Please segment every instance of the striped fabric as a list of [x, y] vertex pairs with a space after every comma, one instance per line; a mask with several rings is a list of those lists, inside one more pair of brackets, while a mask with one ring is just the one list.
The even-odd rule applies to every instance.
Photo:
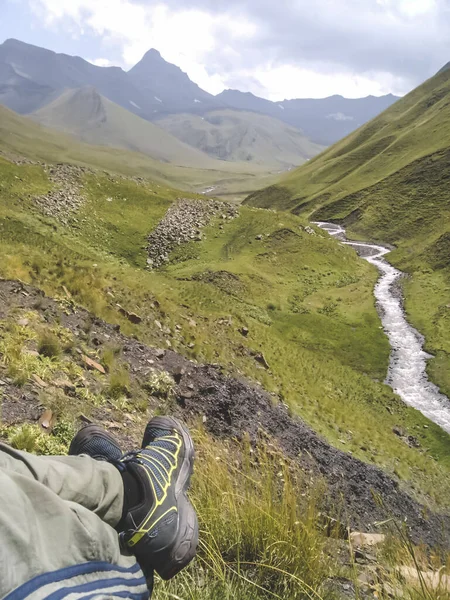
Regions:
[[102, 562], [92, 562], [81, 565], [77, 565], [35, 577], [6, 596], [3, 600], [120, 600], [126, 599], [133, 600], [149, 600], [150, 596], [145, 578], [138, 564], [128, 569]]

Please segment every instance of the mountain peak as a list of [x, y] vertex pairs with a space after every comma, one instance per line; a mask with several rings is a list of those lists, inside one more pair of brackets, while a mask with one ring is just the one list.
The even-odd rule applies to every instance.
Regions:
[[26, 45], [25, 43], [18, 40], [14, 38], [7, 38], [3, 43], [4, 46], [21, 46]]
[[157, 50], [154, 48], [149, 49], [144, 55], [142, 60], [147, 59], [153, 59], [155, 58], [162, 59], [161, 53]]

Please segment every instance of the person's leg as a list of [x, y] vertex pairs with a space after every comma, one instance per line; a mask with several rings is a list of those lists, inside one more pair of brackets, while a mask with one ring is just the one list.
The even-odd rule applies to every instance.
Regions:
[[96, 461], [88, 457], [37, 457], [0, 445], [0, 563], [2, 572], [0, 579], [0, 598], [38, 576], [51, 576], [58, 570], [60, 579], [70, 579], [69, 583], [49, 583], [58, 589], [80, 585], [95, 585], [95, 581], [103, 580], [106, 594], [112, 585], [118, 586], [119, 591], [127, 591], [126, 586], [130, 585], [138, 597], [149, 597], [142, 572], [133, 557], [122, 554], [117, 533], [112, 527], [120, 521], [123, 499], [123, 487], [120, 473], [111, 465]]
[[119, 523], [122, 515], [124, 492], [121, 473], [112, 465], [103, 461], [97, 461], [87, 456], [37, 456], [16, 450], [0, 442], [0, 467], [12, 474], [16, 474], [44, 485], [49, 490], [64, 500], [73, 502], [93, 512], [105, 522], [114, 527]]

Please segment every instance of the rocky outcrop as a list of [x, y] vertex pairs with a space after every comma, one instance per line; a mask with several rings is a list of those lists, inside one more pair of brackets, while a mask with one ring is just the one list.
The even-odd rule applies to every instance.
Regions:
[[78, 211], [85, 201], [82, 191], [83, 186], [81, 180], [83, 175], [91, 170], [84, 167], [64, 164], [51, 165], [44, 168], [50, 180], [55, 186], [45, 195], [35, 197], [34, 202], [45, 215], [55, 218], [64, 225], [68, 225], [74, 218], [74, 214]]
[[170, 207], [165, 216], [148, 238], [148, 258], [147, 263], [150, 268], [158, 268], [168, 261], [171, 251], [177, 246], [190, 241], [200, 241], [203, 236], [201, 229], [209, 224], [213, 217], [219, 216], [224, 222], [234, 219], [238, 214], [238, 207], [228, 203], [216, 200], [200, 200], [180, 199]]

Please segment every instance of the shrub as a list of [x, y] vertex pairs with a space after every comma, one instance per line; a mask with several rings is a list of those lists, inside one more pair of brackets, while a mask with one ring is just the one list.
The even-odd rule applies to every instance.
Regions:
[[62, 351], [60, 342], [58, 338], [52, 331], [48, 330], [42, 330], [39, 335], [38, 340], [38, 351], [40, 355], [50, 358], [55, 358], [60, 356]]
[[120, 398], [122, 396], [128, 396], [130, 389], [130, 378], [127, 365], [117, 363], [110, 366], [109, 380], [107, 392], [109, 397], [116, 399]]
[[168, 372], [152, 369], [152, 370], [146, 382], [145, 387], [152, 395], [163, 398], [170, 399], [173, 395], [174, 388], [175, 384], [174, 380]]

